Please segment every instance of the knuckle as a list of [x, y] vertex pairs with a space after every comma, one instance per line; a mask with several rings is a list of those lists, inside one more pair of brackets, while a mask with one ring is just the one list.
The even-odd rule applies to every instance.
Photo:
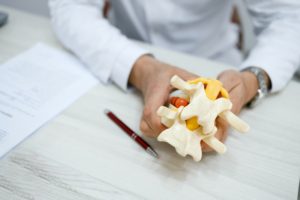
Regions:
[[161, 123], [160, 121], [155, 121], [154, 123], [154, 127], [155, 126], [157, 131], [157, 135], [162, 131], [164, 127]]
[[148, 106], [145, 106], [143, 112], [143, 117], [147, 119], [148, 118], [150, 118], [152, 113], [152, 109]]
[[141, 121], [140, 126], [140, 130], [144, 133], [149, 131], [149, 128], [145, 121]]

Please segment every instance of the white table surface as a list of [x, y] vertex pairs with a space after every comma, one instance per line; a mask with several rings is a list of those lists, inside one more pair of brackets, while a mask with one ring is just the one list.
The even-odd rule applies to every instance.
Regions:
[[[129, 126], [138, 131], [139, 124], [143, 103], [140, 94], [133, 92], [125, 93], [113, 85], [99, 85], [83, 96], [58, 116], [46, 124], [0, 160], [0, 199], [8, 200], [13, 199], [119, 199], [195, 199], [297, 199], [300, 170], [300, 118], [298, 113], [300, 109], [300, 86], [299, 82], [292, 81], [282, 93], [270, 96], [253, 110], [244, 110], [240, 116], [251, 125], [251, 131], [246, 134], [240, 134], [231, 130], [226, 143], [228, 150], [224, 156], [213, 153], [205, 155], [201, 162], [197, 163], [190, 158], [183, 158], [177, 155], [172, 147], [164, 143], [159, 143], [154, 139], [146, 138], [160, 155], [160, 159], [154, 159], [146, 153], [103, 114], [104, 108], [109, 108], [122, 118]], [[0, 64], [8, 59], [29, 48], [37, 42], [42, 42], [58, 48], [62, 48], [54, 37], [48, 19], [0, 6], [0, 10], [7, 11], [10, 15], [8, 24], [0, 30]], [[149, 48], [157, 57], [166, 62], [189, 69], [201, 75], [211, 77], [216, 76], [220, 71], [230, 67], [225, 65], [143, 44], [144, 48]]]

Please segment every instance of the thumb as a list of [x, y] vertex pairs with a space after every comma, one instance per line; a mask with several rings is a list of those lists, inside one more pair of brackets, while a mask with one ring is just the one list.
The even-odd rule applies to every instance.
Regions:
[[159, 107], [165, 104], [165, 103], [168, 99], [170, 88], [168, 85], [162, 85], [160, 86], [154, 86], [145, 97], [145, 104], [141, 121], [141, 125], [140, 127], [142, 132], [148, 136], [154, 137], [156, 136], [166, 128], [161, 124], [160, 119], [160, 118], [156, 113]]

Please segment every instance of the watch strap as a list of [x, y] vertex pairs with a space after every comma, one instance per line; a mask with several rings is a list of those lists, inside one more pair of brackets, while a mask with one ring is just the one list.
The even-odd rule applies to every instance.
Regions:
[[257, 94], [247, 103], [247, 107], [253, 107], [262, 99], [269, 93], [269, 89], [268, 84], [266, 77], [266, 72], [261, 68], [253, 66], [249, 67], [248, 67], [241, 70], [241, 72], [247, 71], [253, 73], [257, 78], [258, 83], [258, 87]]

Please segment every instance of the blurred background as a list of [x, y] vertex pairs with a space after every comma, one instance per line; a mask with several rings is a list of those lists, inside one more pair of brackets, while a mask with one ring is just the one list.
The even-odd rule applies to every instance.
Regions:
[[[28, 11], [29, 12], [47, 17], [49, 17], [48, 5], [47, 4], [48, 0], [28, 0], [24, 1], [16, 0], [0, 0], [0, 4], [16, 8], [22, 10]], [[243, 1], [244, 0], [235, 0], [236, 5], [239, 15], [241, 21], [243, 36], [242, 47], [243, 45], [243, 52], [246, 53], [252, 46], [254, 42], [254, 37], [252, 25]]]
[[[240, 22], [241, 29], [243, 35], [241, 43], [243, 53], [246, 55], [254, 44], [255, 40], [255, 38], [252, 24], [243, 0], [234, 0], [237, 10]], [[22, 10], [49, 18], [48, 1], [49, 0], [28, 0], [24, 1], [18, 0], [0, 0], [0, 5], [3, 5], [8, 6]], [[298, 70], [297, 76], [298, 74], [298, 79], [300, 79], [300, 67]]]
[[47, 4], [48, 0], [9, 0], [0, 0], [0, 4], [3, 5], [13, 7], [18, 9], [27, 11], [32, 13], [49, 17], [48, 5]]

